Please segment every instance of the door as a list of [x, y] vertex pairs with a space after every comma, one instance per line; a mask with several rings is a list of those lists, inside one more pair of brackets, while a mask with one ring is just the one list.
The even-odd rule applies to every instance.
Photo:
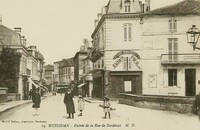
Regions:
[[196, 70], [194, 69], [186, 69], [185, 72], [185, 78], [186, 92], [186, 96], [195, 96], [196, 94]]

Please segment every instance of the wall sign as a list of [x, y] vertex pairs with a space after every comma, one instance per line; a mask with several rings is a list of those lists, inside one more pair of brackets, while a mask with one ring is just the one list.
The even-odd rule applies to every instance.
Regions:
[[131, 50], [126, 50], [124, 51], [118, 52], [113, 58], [113, 60], [116, 60], [113, 65], [114, 69], [115, 68], [122, 62], [123, 62], [126, 57], [121, 56], [125, 54], [129, 54], [132, 56], [130, 58], [135, 65], [139, 70], [141, 70], [140, 63], [140, 59], [141, 59], [139, 54]]
[[128, 54], [134, 55], [137, 59], [141, 59], [140, 56], [141, 55], [137, 55], [139, 54], [131, 50], [125, 50], [120, 52], [119, 52], [113, 57], [113, 61], [114, 60], [120, 57], [121, 55]]
[[121, 57], [116, 61], [115, 62], [113, 65], [114, 69], [115, 68], [122, 62], [123, 62], [124, 58], [123, 56], [119, 56]]

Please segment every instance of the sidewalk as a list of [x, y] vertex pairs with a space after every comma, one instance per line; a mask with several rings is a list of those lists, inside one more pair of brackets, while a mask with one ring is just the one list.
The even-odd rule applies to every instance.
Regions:
[[18, 107], [22, 105], [27, 104], [32, 102], [32, 100], [20, 100], [18, 101], [14, 101], [2, 103], [0, 103], [0, 114], [1, 114], [7, 111], [16, 107]]
[[[15, 108], [26, 104], [32, 103], [32, 100], [20, 100], [18, 101], [13, 101], [2, 103], [0, 103], [0, 114], [1, 114], [7, 111]], [[45, 96], [40, 98], [42, 99], [42, 100], [48, 97]]]

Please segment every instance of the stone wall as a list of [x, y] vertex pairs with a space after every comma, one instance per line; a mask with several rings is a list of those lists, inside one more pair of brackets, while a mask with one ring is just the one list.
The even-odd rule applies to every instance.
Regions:
[[7, 101], [7, 94], [0, 94], [0, 103], [8, 102]]
[[8, 93], [7, 96], [8, 101], [16, 101], [21, 100], [21, 94], [17, 93]]
[[119, 103], [129, 105], [138, 107], [143, 108], [156, 109], [160, 110], [173, 111], [181, 113], [192, 113], [192, 105], [194, 101], [194, 98], [180, 97], [176, 97], [158, 96], [154, 96], [140, 95], [126, 94], [123, 93], [119, 94]]

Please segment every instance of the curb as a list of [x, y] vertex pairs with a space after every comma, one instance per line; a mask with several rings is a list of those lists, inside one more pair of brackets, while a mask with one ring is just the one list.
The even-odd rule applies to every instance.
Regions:
[[[32, 100], [31, 100], [29, 101], [28, 101], [24, 103], [19, 104], [5, 109], [5, 110], [0, 111], [0, 115], [4, 114], [4, 113], [16, 108], [27, 105], [28, 104], [32, 103]], [[41, 100], [43, 100], [47, 98], [48, 97], [42, 97]]]
[[17, 108], [21, 106], [26, 105], [33, 102], [30, 102], [32, 101], [28, 102], [27, 102], [19, 104], [15, 106], [13, 106], [4, 110], [0, 111], [0, 115], [5, 113], [6, 112], [7, 112], [13, 109]]

